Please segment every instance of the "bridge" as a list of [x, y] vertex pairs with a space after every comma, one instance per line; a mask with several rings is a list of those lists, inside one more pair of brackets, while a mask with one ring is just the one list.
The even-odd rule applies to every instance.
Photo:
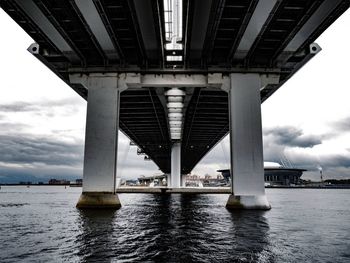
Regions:
[[181, 188], [181, 176], [190, 173], [195, 166], [226, 134], [230, 134], [231, 173], [232, 177], [231, 194], [227, 203], [227, 208], [269, 209], [270, 205], [265, 195], [264, 182], [261, 116], [261, 103], [265, 101], [315, 55], [321, 50], [314, 40], [350, 7], [350, 0], [320, 0], [314, 1], [292, 0], [82, 0], [0, 0], [0, 6], [36, 41], [27, 49], [88, 102], [85, 145], [83, 192], [78, 202], [77, 207], [121, 207], [116, 191], [117, 150], [119, 129], [129, 137], [132, 142], [168, 176], [171, 189]]

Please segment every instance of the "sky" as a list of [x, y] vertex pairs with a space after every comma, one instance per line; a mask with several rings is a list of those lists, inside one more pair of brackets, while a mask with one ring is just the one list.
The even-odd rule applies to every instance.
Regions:
[[[0, 42], [0, 182], [37, 181], [46, 181], [51, 178], [64, 178], [71, 180], [82, 177], [86, 111], [86, 102], [45, 66], [26, 50], [34, 41], [0, 8], [0, 33], [3, 38]], [[323, 169], [324, 178], [350, 178], [350, 86], [349, 82], [350, 66], [350, 34], [346, 33], [350, 26], [350, 10], [348, 10], [315, 41], [324, 49], [317, 55], [266, 101], [262, 104], [262, 115], [264, 150], [264, 161], [269, 162], [279, 162], [286, 157], [294, 167], [309, 169], [301, 178], [319, 180], [319, 169]], [[136, 178], [142, 175], [152, 175], [161, 173], [153, 162], [143, 160], [143, 156], [136, 155], [136, 146], [130, 146], [128, 138], [119, 132], [118, 163], [118, 178]], [[215, 175], [217, 169], [229, 168], [229, 140], [227, 136], [194, 168], [193, 173], [201, 175], [207, 174]]]

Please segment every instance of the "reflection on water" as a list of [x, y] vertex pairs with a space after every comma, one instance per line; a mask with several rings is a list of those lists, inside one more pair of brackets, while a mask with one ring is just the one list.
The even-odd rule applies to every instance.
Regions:
[[179, 262], [223, 262], [227, 260], [239, 262], [271, 262], [272, 255], [268, 248], [268, 235], [269, 227], [263, 212], [255, 211], [231, 212], [219, 206], [212, 206], [210, 195], [166, 195], [149, 195], [145, 198], [140, 199], [135, 203], [122, 211], [100, 210], [85, 210], [79, 211], [79, 224], [82, 231], [76, 238], [76, 243], [80, 245], [78, 254], [84, 261], [93, 262], [99, 261], [104, 262], [116, 259], [122, 262], [134, 261]]
[[320, 190], [316, 191], [304, 190], [268, 190], [268, 197], [274, 209], [268, 211], [230, 211], [224, 208], [228, 195], [132, 194], [119, 195], [123, 206], [120, 210], [77, 210], [74, 205], [80, 194], [79, 189], [57, 187], [31, 187], [31, 189], [3, 187], [0, 193], [0, 262], [142, 262], [350, 262], [350, 226], [346, 222], [350, 222], [350, 209], [349, 190]]
[[237, 255], [237, 259], [242, 261], [255, 262], [274, 262], [274, 257], [272, 251], [269, 250], [270, 245], [269, 242], [269, 225], [267, 220], [265, 217], [265, 211], [238, 211], [234, 212], [230, 212], [233, 224], [233, 227], [228, 235], [232, 237], [235, 241], [235, 248]]
[[116, 215], [116, 211], [107, 209], [108, 210], [79, 210], [79, 214], [78, 223], [82, 231], [76, 236], [76, 244], [80, 244], [78, 246], [79, 250], [77, 254], [84, 261], [91, 262], [95, 262], [98, 260], [105, 263], [107, 259], [113, 258], [113, 250], [109, 249], [113, 246], [113, 223]]

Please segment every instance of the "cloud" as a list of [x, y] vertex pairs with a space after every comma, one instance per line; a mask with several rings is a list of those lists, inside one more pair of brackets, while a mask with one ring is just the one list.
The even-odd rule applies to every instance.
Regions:
[[39, 110], [35, 103], [19, 102], [15, 102], [13, 103], [0, 105], [0, 112], [22, 112], [35, 111]]
[[54, 138], [34, 136], [32, 135], [19, 134], [17, 135], [0, 135], [0, 162], [15, 164], [36, 164], [53, 165], [76, 166], [81, 164], [83, 159], [83, 146], [81, 142], [68, 142], [60, 141]]
[[274, 142], [274, 143], [292, 147], [311, 148], [322, 143], [321, 136], [309, 135], [304, 135], [301, 129], [298, 129], [294, 127], [290, 126], [286, 126], [284, 127], [276, 127], [268, 129], [264, 131], [264, 136], [266, 137], [271, 136]]
[[350, 116], [348, 117], [342, 118], [335, 121], [329, 122], [327, 124], [328, 132], [324, 133], [322, 137], [322, 139], [327, 140], [332, 139], [336, 139], [340, 137], [345, 135], [350, 132]]
[[[304, 173], [303, 178], [317, 180], [319, 179], [318, 165], [322, 166], [324, 171], [324, 178], [348, 178], [350, 174], [350, 152], [345, 150], [333, 152], [327, 150], [328, 145], [326, 139], [331, 138], [328, 134], [313, 136], [315, 135], [305, 135], [303, 131], [297, 128], [289, 126], [284, 127], [278, 127], [266, 129], [264, 132], [264, 157], [265, 161], [269, 161], [281, 163], [281, 158], [287, 157], [294, 167], [307, 169], [309, 171]], [[342, 121], [338, 123], [344, 123]]]
[[64, 141], [48, 136], [36, 136], [32, 134], [13, 134], [11, 135], [0, 135], [0, 182], [5, 183], [17, 183], [20, 181], [33, 181], [31, 182], [47, 181], [51, 178], [64, 178], [69, 180], [73, 180], [82, 176], [83, 157], [83, 142], [78, 140]]
[[[47, 135], [35, 136], [31, 134], [14, 134], [12, 135], [0, 135], [0, 182], [36, 181], [46, 181], [51, 178], [63, 178], [71, 180], [82, 176], [83, 168], [83, 154], [84, 142], [81, 140], [63, 140]], [[136, 154], [137, 147], [130, 147], [128, 139], [119, 132], [118, 163], [117, 173], [120, 178], [136, 178], [142, 175], [150, 176], [156, 173], [160, 173], [157, 166], [152, 162], [143, 160], [144, 156], [140, 156]]]
[[277, 162], [281, 164], [281, 159], [286, 157], [297, 167], [301, 167], [309, 169], [315, 167], [319, 162], [318, 157], [311, 153], [310, 154], [310, 149], [318, 145], [322, 144], [321, 136], [304, 135], [303, 130], [290, 126], [286, 126], [282, 127], [276, 127], [265, 129], [263, 133], [264, 151], [264, 157], [265, 161]]
[[85, 122], [85, 111], [86, 107], [82, 102], [78, 103], [77, 99], [66, 98], [68, 100], [47, 100], [40, 102], [34, 102], [30, 103], [26, 102], [16, 102], [8, 104], [0, 104], [0, 134], [7, 135], [23, 133], [26, 134], [41, 134], [45, 137], [50, 136], [53, 138], [65, 138], [69, 137], [82, 138]]
[[[20, 123], [6, 122], [0, 122], [1, 131], [12, 132], [17, 132], [29, 127], [31, 127], [31, 126], [24, 123]], [[0, 115], [0, 119], [1, 121], [1, 117]]]
[[[48, 134], [34, 135], [30, 131], [30, 126], [26, 122], [22, 123], [11, 122], [13, 115], [19, 113], [27, 114], [20, 117], [24, 120], [33, 120], [31, 116], [46, 116], [45, 120], [50, 120], [62, 117], [61, 121], [67, 120], [83, 109], [80, 97], [65, 100], [32, 102], [34, 103], [16, 102], [0, 106], [0, 113], [4, 113], [0, 117], [4, 122], [0, 124], [3, 135], [0, 135], [0, 177], [5, 169], [16, 178], [21, 174], [29, 174], [33, 176], [70, 178], [82, 175], [83, 159], [83, 141], [81, 137], [83, 126], [57, 126], [47, 129]], [[281, 156], [287, 156], [296, 167], [309, 169], [312, 176], [318, 176], [317, 166], [320, 162], [332, 170], [332, 174], [339, 172], [338, 177], [344, 176], [344, 171], [350, 170], [350, 157], [346, 154], [331, 154], [323, 156], [321, 162], [319, 157], [308, 150], [322, 145], [323, 140], [327, 140], [326, 135], [315, 135], [305, 134], [303, 130], [292, 126], [280, 126], [264, 129], [264, 151], [265, 161], [280, 162]], [[142, 175], [150, 175], [161, 172], [153, 162], [144, 161], [142, 156], [136, 154], [136, 147], [130, 147], [128, 139], [120, 133], [119, 135], [120, 143], [118, 149], [118, 176], [124, 178], [136, 178]], [[227, 137], [195, 167], [194, 173], [215, 175], [217, 169], [229, 168], [229, 138]], [[334, 123], [334, 127], [345, 130], [347, 129], [348, 119], [344, 119]], [[49, 125], [46, 121], [38, 123], [42, 125]], [[49, 117], [54, 115], [56, 118]]]
[[5, 114], [0, 115], [0, 119], [7, 117], [7, 119], [11, 118], [15, 114], [32, 114], [29, 116], [40, 116], [38, 117], [44, 116], [50, 118], [57, 116], [69, 117], [73, 115], [82, 110], [82, 102], [80, 98], [66, 98], [64, 99], [56, 100], [34, 101], [29, 103], [29, 102], [18, 101], [7, 104], [0, 104], [0, 112]]
[[[285, 156], [297, 167], [314, 169], [319, 162], [318, 157], [311, 154], [304, 154], [302, 158], [296, 158], [299, 154], [296, 149], [300, 151], [312, 149], [314, 147], [322, 144], [321, 136], [305, 135], [302, 130], [291, 126], [286, 126], [282, 127], [277, 127], [265, 129], [263, 133], [264, 137], [264, 160], [267, 161], [281, 163], [281, 158]], [[200, 174], [208, 173], [214, 175], [216, 174], [216, 170], [230, 168], [230, 163], [229, 136], [227, 136], [195, 167], [194, 172]]]
[[32, 112], [41, 111], [43, 107], [44, 108], [63, 107], [69, 106], [74, 107], [75, 104], [80, 103], [81, 103], [81, 98], [77, 97], [73, 97], [71, 98], [66, 98], [57, 100], [43, 101], [31, 101], [33, 102], [18, 101], [6, 104], [0, 104], [0, 112]]
[[[309, 170], [303, 174], [303, 178], [308, 179], [319, 180], [319, 171], [318, 166], [320, 165], [323, 169], [323, 174], [325, 179], [330, 178], [350, 178], [350, 154], [327, 154], [319, 155], [311, 153], [304, 153], [301, 151], [296, 151], [292, 148], [286, 148], [283, 153], [287, 156], [295, 168], [301, 168]], [[279, 162], [278, 156], [274, 161]]]
[[331, 124], [332, 128], [338, 133], [350, 132], [350, 116], [339, 120], [332, 123]]
[[337, 168], [341, 168], [339, 167], [350, 169], [350, 153], [336, 154], [325, 154], [317, 156], [313, 154], [300, 152], [296, 151], [297, 152], [289, 151], [287, 150], [286, 152], [290, 158], [292, 162], [299, 165], [297, 166], [300, 166], [309, 170], [317, 171], [318, 169], [318, 165], [322, 166], [324, 168], [330, 169]]

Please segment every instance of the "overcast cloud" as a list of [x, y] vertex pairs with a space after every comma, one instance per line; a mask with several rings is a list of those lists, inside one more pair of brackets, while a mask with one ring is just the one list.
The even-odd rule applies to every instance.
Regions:
[[[15, 182], [22, 180], [34, 181], [55, 178], [66, 178], [70, 180], [82, 176], [86, 106], [86, 102], [81, 98], [39, 61], [25, 50], [34, 41], [0, 9], [0, 32], [8, 40], [0, 42], [0, 80], [0, 182], [11, 179]], [[348, 101], [350, 94], [348, 79], [348, 69], [350, 38], [349, 34], [345, 34], [350, 26], [350, 11], [348, 11], [316, 41], [324, 50], [314, 58], [269, 99], [262, 106], [263, 119], [264, 151], [265, 161], [278, 162], [286, 156], [295, 166], [310, 170], [303, 177], [316, 179], [319, 177], [318, 166], [323, 167], [325, 178], [350, 178], [350, 105]], [[160, 172], [152, 162], [144, 161], [142, 156], [136, 155], [136, 146], [130, 146], [128, 138], [119, 132], [118, 163], [118, 177], [135, 178], [141, 175], [152, 175]], [[196, 166], [193, 172], [202, 175], [207, 174], [216, 175], [216, 169], [229, 168], [229, 141], [227, 136]]]
[[347, 117], [342, 119], [341, 119], [330, 124], [334, 127], [334, 131], [338, 133], [338, 134], [342, 134], [346, 132], [350, 132], [350, 116]]
[[271, 137], [275, 144], [287, 146], [285, 147], [294, 147], [311, 148], [314, 146], [322, 143], [320, 136], [314, 135], [304, 135], [301, 129], [299, 129], [295, 127], [290, 126], [288, 127], [277, 127], [266, 129], [263, 134], [265, 139], [265, 141], [269, 142], [268, 138], [266, 137]]

